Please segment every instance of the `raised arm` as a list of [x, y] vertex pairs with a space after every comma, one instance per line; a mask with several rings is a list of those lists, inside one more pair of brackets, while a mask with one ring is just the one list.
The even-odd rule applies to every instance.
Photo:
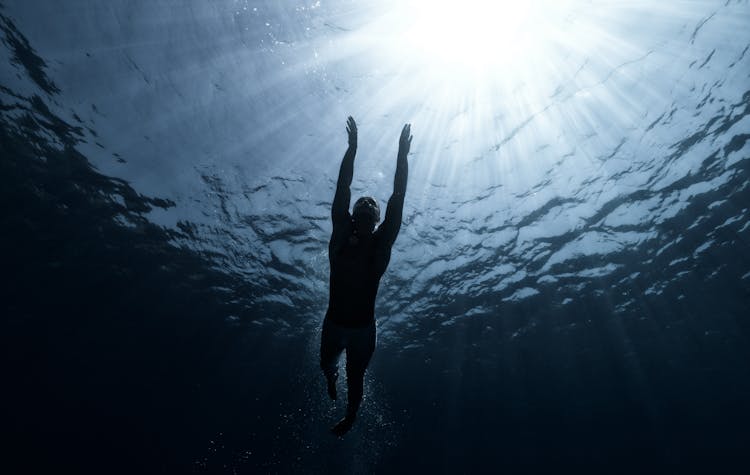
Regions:
[[353, 168], [357, 145], [357, 127], [354, 119], [350, 116], [347, 121], [348, 147], [341, 164], [338, 179], [336, 191], [332, 207], [332, 219], [334, 226], [336, 226], [347, 221], [349, 217], [349, 208], [351, 196], [350, 187], [353, 177]]
[[407, 156], [409, 152], [412, 137], [410, 134], [410, 124], [406, 124], [402, 130], [399, 143], [399, 147], [396, 170], [394, 180], [394, 191], [388, 201], [385, 218], [379, 230], [387, 244], [392, 245], [398, 234], [401, 225], [403, 208], [408, 176], [408, 165]]

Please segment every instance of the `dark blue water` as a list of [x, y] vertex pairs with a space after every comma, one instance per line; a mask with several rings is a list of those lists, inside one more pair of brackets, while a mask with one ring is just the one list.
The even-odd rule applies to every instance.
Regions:
[[[563, 21], [545, 19], [559, 33], [554, 55], [520, 47], [524, 55], [469, 76], [393, 53], [383, 29], [396, 5], [385, 2], [75, 2], [0, 2], [0, 237], [5, 273], [0, 293], [4, 443], [0, 463], [3, 473], [641, 473], [744, 473], [750, 466], [750, 9], [747, 1], [674, 3], [664, 7], [571, 2]], [[366, 378], [365, 402], [355, 428], [341, 440], [327, 432], [344, 408], [329, 403], [317, 364], [319, 330], [327, 303], [329, 215], [349, 114], [358, 118], [361, 136], [352, 194], [372, 193], [383, 205], [391, 191], [399, 127], [411, 121], [414, 137], [403, 225], [376, 302], [378, 346]]]

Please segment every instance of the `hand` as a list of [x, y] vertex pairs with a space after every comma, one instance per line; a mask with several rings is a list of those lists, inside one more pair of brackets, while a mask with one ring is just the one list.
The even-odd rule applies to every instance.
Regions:
[[412, 141], [412, 137], [410, 133], [410, 124], [405, 124], [402, 130], [399, 143], [399, 155], [407, 155], [409, 151], [411, 142]]
[[347, 128], [346, 128], [348, 135], [348, 142], [350, 146], [357, 146], [357, 128], [355, 120], [349, 115], [347, 122]]

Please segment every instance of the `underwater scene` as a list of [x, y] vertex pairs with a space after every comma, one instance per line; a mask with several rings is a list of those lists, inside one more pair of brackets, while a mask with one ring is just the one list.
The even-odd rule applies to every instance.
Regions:
[[671, 0], [662, 2], [598, 0], [463, 1], [429, 0], [2, 0], [0, 6], [0, 241], [7, 273], [0, 291], [3, 421], [2, 473], [452, 474], [509, 473], [750, 473], [750, 0]]

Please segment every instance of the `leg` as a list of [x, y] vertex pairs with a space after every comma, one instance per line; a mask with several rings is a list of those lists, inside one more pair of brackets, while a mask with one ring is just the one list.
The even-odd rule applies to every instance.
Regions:
[[333, 400], [337, 399], [336, 388], [336, 383], [338, 376], [338, 371], [337, 362], [344, 348], [344, 343], [337, 329], [331, 325], [328, 321], [324, 321], [321, 337], [320, 358], [320, 366], [323, 371], [326, 378], [328, 395]]
[[347, 395], [348, 397], [347, 416], [354, 418], [360, 406], [363, 397], [364, 375], [375, 348], [376, 337], [375, 326], [373, 323], [371, 326], [363, 329], [358, 329], [356, 335], [353, 335], [347, 347], [347, 359], [346, 363], [347, 383]]
[[375, 324], [369, 327], [350, 331], [347, 347], [347, 360], [346, 364], [347, 376], [347, 392], [348, 400], [346, 416], [331, 429], [334, 434], [341, 436], [350, 430], [354, 422], [363, 397], [364, 374], [375, 348]]

